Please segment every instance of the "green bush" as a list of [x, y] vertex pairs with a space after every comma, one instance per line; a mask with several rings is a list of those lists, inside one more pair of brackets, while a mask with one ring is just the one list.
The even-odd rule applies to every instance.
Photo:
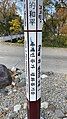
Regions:
[[20, 39], [16, 42], [20, 44], [24, 44], [24, 39]]
[[51, 35], [53, 36], [49, 36], [45, 37], [44, 34], [42, 40], [43, 38], [43, 46], [50, 47], [66, 47], [67, 49], [67, 36], [59, 35], [60, 36], [55, 36]]

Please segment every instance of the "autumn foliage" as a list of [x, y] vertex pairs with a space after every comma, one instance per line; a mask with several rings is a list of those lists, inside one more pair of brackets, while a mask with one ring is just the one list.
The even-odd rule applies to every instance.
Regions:
[[13, 18], [10, 22], [9, 20], [10, 27], [10, 31], [15, 34], [15, 33], [19, 33], [21, 30], [21, 23], [19, 19], [20, 18], [15, 18], [13, 21]]
[[12, 0], [0, 0], [0, 35], [6, 35], [15, 34], [21, 32], [22, 32], [22, 21], [20, 16], [18, 15], [17, 10], [16, 3], [11, 1]]
[[67, 34], [67, 8], [66, 7], [62, 7], [58, 9], [57, 12], [57, 17], [59, 20], [60, 28], [59, 29], [61, 34]]

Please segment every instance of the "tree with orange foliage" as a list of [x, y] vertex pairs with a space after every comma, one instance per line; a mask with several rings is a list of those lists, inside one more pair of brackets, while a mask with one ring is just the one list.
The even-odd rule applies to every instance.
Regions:
[[57, 14], [59, 21], [60, 26], [59, 27], [60, 31], [59, 29], [60, 33], [65, 34], [67, 34], [67, 8], [65, 7], [60, 7], [62, 8], [58, 9]]

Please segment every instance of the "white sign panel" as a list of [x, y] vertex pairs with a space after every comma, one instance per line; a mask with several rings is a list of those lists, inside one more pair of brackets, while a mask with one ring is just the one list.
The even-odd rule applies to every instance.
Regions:
[[36, 28], [36, 0], [28, 0], [28, 18], [29, 30], [35, 30]]
[[36, 33], [34, 32], [30, 32], [29, 35], [29, 55], [30, 69], [30, 99], [31, 101], [35, 101], [36, 99]]
[[42, 39], [42, 31], [41, 33], [42, 27], [42, 3], [44, 3], [40, 0], [24, 0], [25, 5], [24, 8], [24, 23], [25, 39], [25, 65], [26, 81], [26, 89], [27, 99], [31, 101], [35, 101], [39, 99], [41, 96], [41, 75], [40, 77], [41, 71], [41, 55]]
[[38, 0], [38, 30], [42, 30], [43, 20], [43, 0]]
[[38, 100], [41, 96], [41, 60], [42, 48], [42, 32], [38, 32], [37, 35], [38, 36], [37, 39], [38, 43], [37, 52], [37, 98]]

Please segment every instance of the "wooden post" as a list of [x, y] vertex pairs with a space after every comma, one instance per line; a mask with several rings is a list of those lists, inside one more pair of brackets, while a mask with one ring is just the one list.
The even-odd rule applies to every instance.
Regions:
[[40, 113], [41, 97], [41, 74], [40, 76], [41, 72], [41, 55], [42, 39], [42, 23], [43, 25], [42, 21], [43, 17], [42, 18], [43, 14], [43, 1], [41, 0], [24, 0], [24, 27], [25, 43], [25, 65], [26, 81], [26, 89], [27, 105], [27, 119], [40, 119]]

